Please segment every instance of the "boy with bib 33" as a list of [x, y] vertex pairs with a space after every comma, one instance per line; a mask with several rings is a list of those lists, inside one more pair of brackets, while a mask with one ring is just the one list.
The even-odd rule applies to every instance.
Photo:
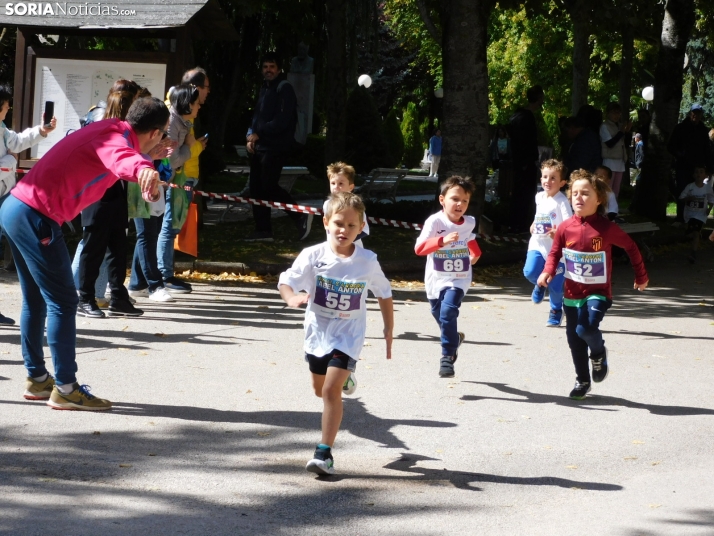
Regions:
[[[568, 199], [560, 190], [566, 185], [567, 171], [563, 163], [554, 159], [544, 161], [541, 167], [541, 184], [543, 191], [536, 194], [536, 212], [534, 221], [531, 225], [531, 236], [528, 246], [527, 258], [523, 270], [524, 276], [535, 285], [531, 295], [534, 304], [540, 304], [544, 299], [546, 288], [537, 284], [538, 277], [542, 273], [545, 262], [553, 242], [553, 237], [559, 225], [572, 216], [572, 210]], [[563, 313], [563, 296], [564, 266], [561, 261], [558, 266], [555, 276], [548, 286], [549, 293], [550, 311], [546, 326], [551, 327], [561, 326]]]
[[564, 307], [567, 325], [566, 334], [576, 372], [576, 383], [569, 397], [581, 401], [591, 389], [591, 380], [588, 358], [592, 361], [592, 382], [601, 382], [607, 377], [609, 370], [607, 352], [599, 326], [606, 312], [612, 304], [611, 283], [612, 269], [611, 250], [613, 245], [622, 248], [627, 252], [635, 273], [634, 288], [641, 291], [648, 286], [648, 278], [641, 255], [634, 241], [617, 225], [609, 221], [605, 215], [609, 187], [603, 181], [583, 169], [572, 172], [568, 193], [575, 215], [559, 226], [543, 272], [538, 279], [539, 286], [546, 286], [552, 281], [561, 258], [565, 261], [565, 284]]
[[444, 210], [429, 217], [424, 224], [415, 246], [415, 254], [422, 256], [428, 256], [425, 273], [425, 285], [433, 316], [440, 327], [442, 352], [439, 373], [440, 377], [451, 377], [455, 375], [454, 364], [458, 356], [458, 349], [465, 339], [465, 334], [457, 330], [457, 320], [461, 303], [472, 281], [472, 265], [476, 263], [482, 254], [473, 232], [476, 222], [474, 217], [465, 214], [471, 197], [475, 189], [474, 183], [468, 178], [453, 176], [442, 183], [439, 201]]
[[[305, 335], [304, 348], [312, 377], [312, 383], [315, 394], [323, 399], [324, 407], [322, 418], [322, 441], [317, 446], [313, 458], [307, 463], [306, 470], [321, 475], [335, 474], [332, 449], [343, 415], [342, 397], [343, 387], [352, 377], [365, 337], [367, 314], [366, 300], [368, 289], [377, 297], [383, 320], [387, 359], [391, 359], [391, 349], [393, 334], [393, 303], [390, 283], [384, 275], [374, 252], [355, 246], [354, 241], [364, 227], [364, 205], [360, 197], [348, 192], [341, 192], [330, 197], [323, 219], [329, 237], [326, 242], [304, 249], [299, 255], [290, 269], [280, 275], [278, 287], [282, 298], [291, 308], [307, 304], [304, 323]], [[297, 294], [304, 289], [308, 294]]]

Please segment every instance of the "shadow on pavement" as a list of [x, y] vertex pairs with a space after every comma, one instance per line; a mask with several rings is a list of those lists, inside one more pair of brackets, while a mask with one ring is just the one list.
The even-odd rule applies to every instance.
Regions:
[[701, 527], [710, 529], [706, 534], [710, 534], [714, 525], [714, 510], [708, 509], [692, 509], [680, 515], [690, 516], [689, 518], [679, 519], [674, 519], [675, 514], [670, 514], [670, 518], [656, 521], [663, 525], [669, 525], [669, 527], [660, 531], [655, 531], [639, 529], [631, 529], [627, 532], [628, 536], [668, 536], [677, 532], [673, 526], [683, 527]]
[[590, 395], [583, 401], [572, 400], [565, 396], [558, 396], [535, 393], [511, 387], [506, 384], [490, 382], [465, 381], [461, 383], [471, 383], [479, 385], [485, 385], [506, 394], [523, 397], [524, 399], [469, 395], [462, 396], [461, 401], [496, 400], [542, 404], [555, 404], [561, 406], [578, 408], [588, 410], [611, 411], [618, 411], [614, 409], [609, 409], [600, 406], [620, 406], [635, 409], [643, 409], [649, 411], [652, 415], [674, 416], [714, 415], [714, 410], [706, 408], [700, 408], [681, 406], [668, 406], [640, 403], [617, 397], [598, 395]]

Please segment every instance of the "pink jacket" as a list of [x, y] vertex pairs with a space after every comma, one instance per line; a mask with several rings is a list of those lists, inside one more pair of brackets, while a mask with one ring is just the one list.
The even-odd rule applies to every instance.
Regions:
[[153, 168], [153, 163], [140, 153], [138, 138], [128, 123], [117, 119], [108, 119], [93, 123], [65, 137], [46, 153], [11, 192], [13, 196], [60, 224], [73, 219], [84, 208], [101, 199], [105, 191], [119, 179], [136, 182], [141, 168]]

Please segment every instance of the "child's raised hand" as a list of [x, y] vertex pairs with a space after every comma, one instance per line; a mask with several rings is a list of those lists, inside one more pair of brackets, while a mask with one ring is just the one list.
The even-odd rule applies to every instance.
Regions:
[[383, 332], [386, 343], [386, 359], [391, 360], [392, 355], [391, 349], [392, 351], [393, 334], [392, 329], [385, 328]]
[[298, 308], [303, 305], [308, 303], [309, 299], [309, 294], [296, 294], [286, 300], [287, 305], [290, 307]]
[[547, 287], [550, 282], [551, 282], [553, 278], [549, 273], [543, 272], [539, 277], [537, 281], [537, 285], [541, 287]]
[[556, 231], [557, 226], [553, 224], [552, 228], [547, 234], [549, 238], [553, 239]]
[[636, 281], [634, 284], [634, 286], [633, 288], [639, 291], [641, 291], [645, 290], [648, 286], [649, 281], [647, 281], [639, 285]]
[[446, 245], [450, 244], [459, 240], [459, 233], [457, 232], [452, 232], [444, 237], [443, 244]]

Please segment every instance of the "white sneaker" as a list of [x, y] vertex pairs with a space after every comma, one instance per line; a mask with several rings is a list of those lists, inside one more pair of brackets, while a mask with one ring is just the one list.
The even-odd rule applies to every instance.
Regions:
[[176, 301], [167, 290], [163, 287], [159, 287], [153, 292], [149, 294], [149, 299], [153, 301], [162, 302], [171, 302]]
[[135, 297], [149, 297], [150, 295], [147, 287], [146, 289], [136, 290], [128, 290], [129, 297], [130, 296]]
[[345, 381], [343, 385], [343, 394], [348, 395], [353, 394], [356, 390], [357, 386], [357, 382], [356, 377], [351, 371], [349, 377]]

